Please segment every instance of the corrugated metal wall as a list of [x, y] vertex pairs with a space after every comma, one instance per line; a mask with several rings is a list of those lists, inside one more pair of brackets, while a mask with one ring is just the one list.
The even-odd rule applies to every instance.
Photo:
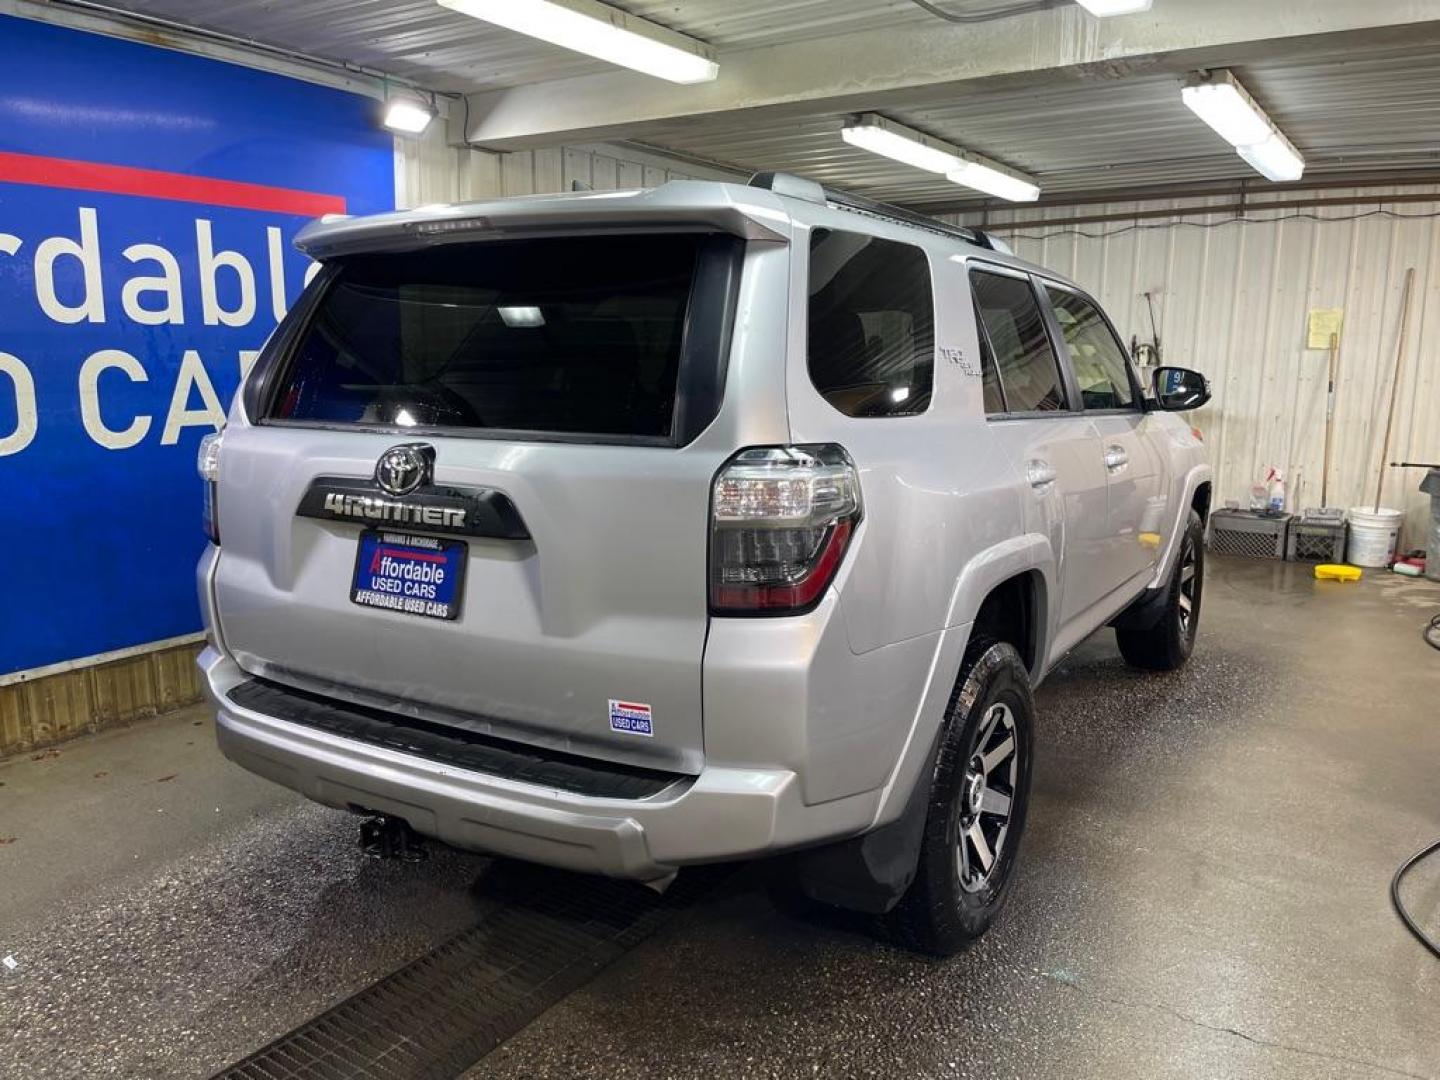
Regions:
[[654, 162], [640, 162], [589, 147], [557, 148], [498, 154], [446, 146], [443, 125], [435, 124], [423, 140], [397, 140], [397, 196], [404, 207], [477, 198], [571, 191], [576, 180], [594, 190], [618, 190], [656, 186], [669, 180], [694, 178], [695, 173], [678, 171]]
[[[1390, 459], [1440, 461], [1440, 188], [1408, 189], [1438, 196], [1435, 202], [1382, 205], [1391, 188], [1324, 192], [1324, 197], [1376, 196], [1375, 204], [1250, 213], [1240, 222], [1227, 213], [1046, 228], [1038, 224], [1002, 234], [1021, 256], [1066, 274], [1096, 293], [1124, 335], [1151, 335], [1144, 293], [1151, 293], [1168, 363], [1198, 368], [1211, 378], [1215, 397], [1195, 418], [1211, 446], [1217, 473], [1217, 501], [1247, 498], [1248, 488], [1271, 463], [1286, 471], [1292, 507], [1319, 505], [1324, 436], [1327, 353], [1306, 349], [1307, 312], [1315, 308], [1343, 308], [1330, 505], [1373, 504], [1397, 344], [1405, 270], [1415, 268], [1409, 338], [1402, 360]], [[1423, 545], [1422, 521], [1429, 518], [1416, 471], [1387, 470], [1382, 502], [1408, 511], [1408, 544]], [[1132, 212], [1137, 203], [1051, 209], [1045, 216], [1055, 219]], [[991, 225], [1035, 213], [991, 214]]]
[[[1194, 416], [1211, 446], [1217, 473], [1217, 502], [1248, 499], [1248, 488], [1273, 464], [1285, 472], [1292, 509], [1320, 504], [1328, 354], [1306, 348], [1307, 312], [1313, 308], [1344, 308], [1329, 504], [1341, 507], [1373, 502], [1395, 357], [1405, 269], [1415, 268], [1409, 340], [1402, 361], [1390, 459], [1440, 461], [1440, 187], [1417, 190], [1437, 196], [1435, 203], [1382, 204], [1394, 188], [1324, 192], [1324, 197], [1375, 196], [1376, 202], [1358, 206], [1252, 212], [1239, 222], [1227, 213], [1046, 228], [1038, 223], [1005, 235], [1019, 255], [1067, 274], [1096, 293], [1124, 335], [1151, 336], [1144, 293], [1151, 293], [1168, 363], [1201, 369], [1213, 381], [1214, 401]], [[447, 148], [439, 131], [424, 141], [402, 145], [405, 204], [570, 190], [576, 179], [598, 190], [650, 186], [687, 175], [588, 148], [493, 154]], [[1408, 544], [1421, 545], [1429, 501], [1418, 492], [1419, 472], [1387, 470], [1382, 502], [1406, 510]], [[1139, 203], [1052, 208], [1049, 219], [1134, 212]], [[989, 224], [1001, 224], [1017, 214], [993, 213]]]

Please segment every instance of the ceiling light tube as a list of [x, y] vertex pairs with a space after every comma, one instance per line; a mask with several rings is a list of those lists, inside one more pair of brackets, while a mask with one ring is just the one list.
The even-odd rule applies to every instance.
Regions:
[[960, 166], [961, 158], [955, 149], [916, 130], [872, 113], [865, 113], [847, 122], [841, 131], [842, 139], [849, 144], [917, 168], [937, 173], [945, 173]]
[[1273, 124], [1229, 70], [1221, 69], [1190, 79], [1182, 88], [1182, 101], [1202, 120], [1234, 147], [1251, 146], [1269, 138]]
[[1305, 164], [1301, 154], [1258, 105], [1230, 70], [1221, 69], [1195, 75], [1182, 87], [1182, 99], [1186, 105], [1236, 149], [1239, 156], [1258, 172], [1272, 181], [1285, 182], [1300, 180]]
[[1304, 159], [1284, 135], [1277, 130], [1272, 130], [1270, 136], [1262, 142], [1237, 148], [1236, 153], [1253, 168], [1272, 182], [1292, 182], [1301, 179], [1305, 165]]
[[1039, 198], [1040, 188], [1033, 178], [1006, 167], [997, 162], [873, 113], [866, 113], [853, 118], [842, 127], [841, 136], [849, 144], [923, 170], [943, 174], [953, 182], [1010, 201], [1028, 202]]
[[445, 8], [615, 64], [676, 83], [691, 84], [715, 80], [719, 69], [711, 50], [702, 42], [594, 0], [436, 0]]
[[1077, 0], [1078, 4], [1093, 15], [1099, 17], [1106, 17], [1132, 14], [1150, 10], [1153, 0]]
[[1031, 178], [977, 155], [965, 153], [960, 167], [947, 173], [947, 179], [954, 183], [1000, 198], [1016, 202], [1032, 202], [1038, 200], [1041, 190], [1038, 184]]
[[498, 311], [506, 328], [537, 328], [545, 325], [542, 309], [537, 306], [498, 306]]
[[388, 130], [405, 135], [419, 135], [424, 132], [436, 115], [436, 111], [432, 105], [417, 99], [406, 96], [393, 97], [386, 103], [383, 124]]

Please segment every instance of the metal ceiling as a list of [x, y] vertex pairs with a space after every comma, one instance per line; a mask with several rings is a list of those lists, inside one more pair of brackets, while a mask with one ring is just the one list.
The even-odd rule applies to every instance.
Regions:
[[[1030, 89], [995, 89], [978, 85], [936, 100], [885, 113], [898, 121], [1039, 176], [1045, 195], [1229, 179], [1258, 179], [1234, 152], [1182, 105], [1176, 72], [1163, 71], [1108, 80], [1073, 77]], [[1309, 173], [1382, 172], [1440, 168], [1440, 58], [1433, 45], [1346, 52], [1344, 59], [1277, 60], [1236, 67], [1241, 79], [1305, 155]], [[888, 201], [935, 206], [967, 202], [977, 196], [943, 179], [851, 147], [840, 140], [843, 114], [691, 121], [644, 132], [643, 143], [720, 164], [791, 171]]]
[[[442, 8], [432, 0], [308, 0], [277, 3], [273, 0], [105, 0], [113, 8], [174, 21], [320, 57], [362, 64], [440, 91], [476, 91], [613, 70], [611, 66]], [[722, 51], [753, 48], [854, 31], [876, 30], [935, 19], [908, 0], [620, 0], [607, 3], [695, 37]], [[946, 9], [962, 13], [993, 10], [1000, 0], [945, 0]]]
[[[1044, 82], [974, 83], [910, 95], [908, 107], [883, 109], [885, 115], [1038, 176], [1047, 195], [1257, 177], [1181, 104], [1176, 81], [1197, 58], [1166, 57], [1121, 67], [1049, 74]], [[450, 11], [426, 0], [105, 0], [109, 5], [287, 49], [362, 65], [441, 91], [473, 91], [612, 70], [607, 65]], [[1440, 170], [1440, 54], [1434, 33], [1403, 39], [1333, 41], [1234, 64], [1243, 81], [1306, 156], [1308, 173], [1385, 173], [1413, 169]], [[849, 147], [838, 137], [844, 115], [792, 106], [781, 114], [762, 111], [692, 118], [635, 132], [634, 140], [649, 147], [743, 171], [782, 168], [889, 201], [936, 208], [974, 202], [976, 195], [941, 178]], [[937, 21], [909, 0], [620, 0], [617, 6], [707, 41], [721, 53], [850, 33]], [[944, 0], [949, 10], [966, 14], [994, 10], [1004, 0]], [[1210, 66], [1224, 66], [1229, 57], [1206, 56]]]

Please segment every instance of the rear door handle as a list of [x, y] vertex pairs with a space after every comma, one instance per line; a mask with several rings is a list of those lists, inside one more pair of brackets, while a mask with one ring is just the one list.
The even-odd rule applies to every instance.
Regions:
[[1128, 455], [1124, 448], [1118, 445], [1111, 445], [1105, 448], [1104, 462], [1107, 469], [1113, 472], [1122, 468], [1128, 464]]
[[1026, 478], [1031, 487], [1037, 489], [1043, 489], [1054, 483], [1057, 478], [1057, 473], [1055, 469], [1049, 462], [1039, 459], [1031, 459], [1026, 466]]

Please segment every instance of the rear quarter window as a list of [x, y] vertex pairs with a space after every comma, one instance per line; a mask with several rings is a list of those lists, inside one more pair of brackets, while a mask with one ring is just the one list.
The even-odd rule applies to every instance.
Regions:
[[833, 408], [851, 417], [885, 417], [923, 413], [930, 404], [933, 386], [934, 320], [931, 278], [925, 252], [911, 245], [842, 230], [816, 229], [811, 233], [809, 273], [807, 363], [812, 384]]

